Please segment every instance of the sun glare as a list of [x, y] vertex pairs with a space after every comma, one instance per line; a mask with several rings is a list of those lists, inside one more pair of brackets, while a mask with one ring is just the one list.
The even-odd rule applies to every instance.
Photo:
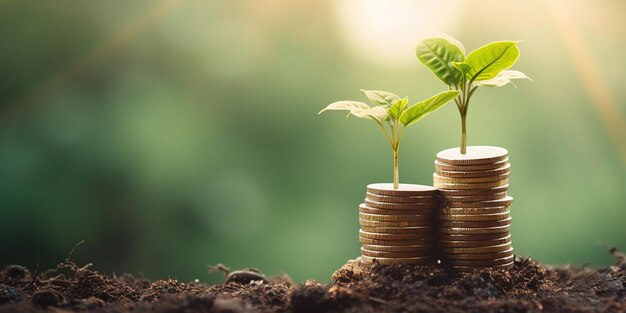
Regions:
[[397, 0], [386, 1], [382, 0], [341, 0], [334, 2], [336, 15], [339, 29], [348, 47], [357, 55], [369, 61], [388, 66], [402, 66], [414, 62], [415, 58], [412, 53], [418, 40], [423, 37], [443, 33], [456, 34], [462, 11], [463, 1], [457, 0], [423, 1]]

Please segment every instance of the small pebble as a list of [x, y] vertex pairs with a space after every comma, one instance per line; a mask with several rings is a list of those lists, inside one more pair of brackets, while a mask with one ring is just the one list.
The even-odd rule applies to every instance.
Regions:
[[9, 302], [18, 301], [22, 299], [22, 297], [20, 293], [15, 289], [11, 287], [4, 284], [0, 284], [0, 304], [2, 303]]
[[62, 299], [61, 295], [57, 291], [50, 289], [40, 290], [34, 293], [32, 297], [32, 301], [35, 306], [44, 309], [48, 308], [50, 306], [58, 306]]
[[30, 276], [30, 272], [25, 267], [18, 265], [9, 265], [4, 268], [4, 272], [8, 279], [13, 280], [23, 280]]
[[232, 282], [240, 284], [248, 284], [254, 281], [260, 281], [262, 285], [262, 283], [268, 282], [266, 276], [261, 273], [253, 269], [245, 269], [243, 270], [233, 271], [226, 275], [224, 282], [225, 285]]

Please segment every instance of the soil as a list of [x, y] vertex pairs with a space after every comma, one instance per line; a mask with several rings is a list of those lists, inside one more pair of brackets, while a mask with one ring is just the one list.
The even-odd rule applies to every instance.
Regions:
[[[225, 283], [218, 285], [208, 285], [196, 282], [181, 282], [172, 279], [152, 281], [127, 275], [109, 277], [91, 269], [91, 263], [80, 268], [68, 258], [54, 269], [43, 273], [32, 272], [22, 266], [10, 265], [0, 270], [0, 312], [131, 312], [176, 312], [180, 311], [191, 312], [538, 312], [626, 312], [626, 256], [618, 251], [611, 251], [617, 258], [616, 264], [607, 268], [595, 269], [580, 267], [555, 268], [542, 266], [529, 259], [517, 258], [513, 270], [480, 270], [467, 274], [454, 274], [437, 267], [422, 269], [407, 265], [390, 266], [377, 264], [364, 265], [354, 259], [332, 274], [333, 284], [320, 284], [314, 281], [296, 285], [287, 276], [267, 278], [260, 272], [249, 269], [231, 272], [225, 276]], [[228, 271], [224, 266], [218, 266], [217, 270]]]

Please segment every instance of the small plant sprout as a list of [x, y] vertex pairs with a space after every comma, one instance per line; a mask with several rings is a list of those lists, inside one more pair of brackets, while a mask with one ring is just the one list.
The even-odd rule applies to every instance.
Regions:
[[460, 91], [458, 97], [454, 99], [461, 116], [461, 141], [460, 152], [465, 155], [467, 146], [466, 133], [466, 118], [470, 100], [477, 88], [481, 86], [500, 87], [511, 83], [515, 86], [512, 80], [517, 79], [530, 79], [523, 72], [508, 69], [516, 63], [520, 53], [516, 41], [505, 41], [490, 43], [473, 51], [466, 56], [463, 45], [457, 40], [447, 35], [442, 35], [438, 37], [427, 38], [420, 41], [416, 49], [416, 57], [452, 90]]
[[318, 113], [318, 115], [328, 110], [341, 110], [348, 111], [348, 117], [351, 115], [357, 117], [374, 121], [380, 128], [385, 136], [393, 151], [393, 185], [396, 190], [399, 186], [398, 152], [405, 129], [409, 126], [417, 122], [430, 113], [436, 110], [459, 95], [460, 91], [454, 90], [446, 91], [438, 94], [428, 99], [408, 107], [409, 100], [388, 92], [375, 90], [362, 90], [370, 101], [375, 105], [371, 107], [366, 103], [355, 101], [340, 101], [332, 103]]

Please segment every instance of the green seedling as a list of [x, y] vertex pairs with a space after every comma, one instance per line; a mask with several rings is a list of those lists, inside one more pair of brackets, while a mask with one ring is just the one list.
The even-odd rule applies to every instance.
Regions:
[[436, 110], [459, 95], [459, 91], [453, 90], [442, 92], [428, 99], [408, 107], [409, 100], [388, 92], [375, 90], [362, 90], [374, 106], [371, 106], [365, 103], [356, 101], [340, 101], [332, 103], [318, 113], [318, 115], [328, 110], [343, 110], [349, 112], [347, 118], [351, 115], [357, 117], [374, 121], [380, 128], [385, 136], [393, 151], [393, 184], [395, 189], [398, 189], [399, 185], [398, 153], [402, 137], [406, 128], [411, 125], [417, 122], [430, 113]]
[[421, 40], [416, 49], [416, 57], [452, 90], [457, 90], [461, 93], [454, 99], [461, 115], [461, 143], [460, 150], [462, 154], [466, 153], [467, 142], [466, 135], [466, 118], [470, 100], [477, 88], [481, 86], [498, 87], [504, 86], [510, 83], [516, 86], [511, 80], [518, 79], [530, 79], [523, 72], [508, 69], [514, 65], [520, 54], [516, 41], [506, 41], [490, 43], [473, 51], [466, 56], [464, 47], [458, 40], [446, 35], [436, 37]]

